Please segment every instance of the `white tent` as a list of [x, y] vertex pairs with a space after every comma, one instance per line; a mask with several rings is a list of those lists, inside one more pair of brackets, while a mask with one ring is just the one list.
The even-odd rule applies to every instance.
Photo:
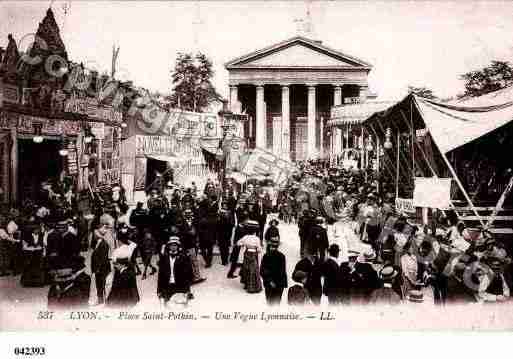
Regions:
[[513, 120], [513, 91], [510, 91], [511, 98], [507, 102], [499, 104], [494, 104], [490, 103], [485, 107], [464, 107], [438, 103], [433, 101], [414, 96], [417, 107], [430, 133], [441, 152], [447, 153], [472, 141], [483, 136]]

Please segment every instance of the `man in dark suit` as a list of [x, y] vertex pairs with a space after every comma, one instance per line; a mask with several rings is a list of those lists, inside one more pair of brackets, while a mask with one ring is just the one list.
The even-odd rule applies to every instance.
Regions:
[[[98, 300], [98, 304], [103, 304], [105, 301], [105, 283], [107, 275], [111, 272], [111, 267], [109, 257], [110, 246], [109, 245], [102, 236], [97, 236], [95, 243], [92, 243], [93, 251], [91, 257], [91, 272], [94, 274], [97, 291]], [[103, 234], [104, 229], [105, 225], [96, 230]]]
[[309, 226], [308, 228], [309, 222], [309, 210], [304, 210], [298, 220], [298, 230], [299, 230], [298, 234], [300, 241], [300, 257], [303, 258], [305, 254], [305, 244], [307, 233], [309, 232], [310, 228]]
[[48, 295], [48, 309], [65, 309], [87, 307], [90, 293], [91, 277], [85, 271], [85, 259], [82, 257], [75, 257], [69, 260], [70, 265], [64, 264], [54, 271], [53, 283], [50, 287]]
[[315, 223], [311, 228], [306, 238], [306, 251], [314, 255], [319, 256], [321, 262], [324, 262], [329, 244], [329, 242], [326, 228], [324, 228], [325, 220], [323, 217], [317, 217], [315, 220]]
[[135, 236], [137, 245], [141, 245], [144, 233], [144, 229], [148, 227], [150, 223], [149, 215], [147, 210], [143, 208], [143, 202], [137, 202], [136, 208], [132, 211], [130, 215], [129, 220], [130, 225], [136, 228], [136, 234]]
[[158, 279], [157, 294], [162, 304], [165, 305], [175, 293], [190, 293], [190, 287], [193, 279], [192, 266], [189, 257], [179, 253], [179, 249], [181, 245], [178, 237], [171, 236], [163, 251], [160, 255]]
[[284, 288], [287, 288], [286, 260], [284, 255], [278, 250], [279, 242], [280, 244], [279, 237], [271, 237], [269, 241], [267, 253], [265, 253], [262, 259], [260, 270], [260, 274], [262, 278], [265, 291], [266, 300], [268, 305], [278, 305], [280, 304]]
[[167, 238], [165, 231], [166, 227], [162, 225], [165, 221], [168, 224], [170, 216], [169, 213], [169, 209], [166, 202], [157, 189], [152, 189], [150, 197], [147, 202], [149, 223], [152, 229], [152, 233], [155, 239], [159, 242], [159, 246], [165, 243]]
[[324, 283], [323, 290], [324, 294], [328, 297], [328, 303], [331, 305], [336, 305], [340, 304], [341, 300], [341, 272], [341, 268], [339, 264], [339, 259], [340, 247], [336, 244], [331, 244], [328, 250], [329, 255], [327, 260], [323, 264], [323, 269]]
[[198, 221], [198, 231], [201, 253], [205, 262], [205, 267], [208, 268], [212, 266], [213, 256], [213, 247], [216, 242], [219, 206], [217, 196], [214, 194], [202, 202], [200, 206]]
[[259, 224], [259, 234], [261, 245], [263, 245], [264, 233], [264, 228], [267, 221], [267, 217], [269, 210], [268, 203], [265, 199], [265, 197], [263, 193], [261, 193], [258, 197], [256, 201], [255, 214], [255, 220], [257, 220]]
[[220, 252], [222, 265], [227, 265], [229, 257], [229, 251], [231, 243], [231, 239], [234, 225], [235, 225], [235, 218], [232, 211], [229, 208], [227, 202], [223, 202], [222, 207], [219, 214], [219, 219], [217, 227], [217, 239]]
[[305, 283], [305, 287], [309, 293], [312, 303], [319, 306], [322, 294], [322, 286], [321, 282], [322, 272], [322, 266], [319, 258], [313, 255], [309, 254], [304, 258], [299, 261], [296, 265], [293, 272], [293, 277], [295, 272], [300, 271], [307, 273], [307, 278]]

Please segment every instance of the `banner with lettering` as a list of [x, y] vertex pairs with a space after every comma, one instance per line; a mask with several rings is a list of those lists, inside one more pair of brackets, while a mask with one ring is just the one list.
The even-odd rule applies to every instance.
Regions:
[[413, 214], [416, 212], [415, 206], [413, 204], [413, 199], [397, 198], [395, 200], [396, 211], [400, 213], [404, 213]]

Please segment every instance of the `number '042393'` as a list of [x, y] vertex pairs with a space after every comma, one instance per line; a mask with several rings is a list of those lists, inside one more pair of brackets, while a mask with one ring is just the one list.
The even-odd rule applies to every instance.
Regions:
[[15, 347], [14, 350], [14, 354], [17, 356], [41, 356], [46, 354], [46, 352], [45, 347]]

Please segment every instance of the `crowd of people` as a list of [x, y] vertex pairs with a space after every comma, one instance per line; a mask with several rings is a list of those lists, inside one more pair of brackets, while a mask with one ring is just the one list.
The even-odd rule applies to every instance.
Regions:
[[[438, 220], [438, 229], [418, 223], [395, 210], [395, 196], [392, 188], [369, 172], [333, 167], [322, 161], [309, 161], [298, 166], [298, 170], [283, 184], [249, 182], [242, 186], [228, 178], [222, 186], [209, 179], [204, 189], [166, 184], [165, 188], [151, 188], [146, 203], [140, 202], [130, 210], [120, 184], [92, 194], [92, 213], [82, 213], [70, 186], [43, 183], [38, 201], [24, 207], [22, 213], [12, 210], [0, 219], [0, 275], [21, 275], [20, 284], [25, 287], [49, 285], [48, 306], [52, 308], [66, 308], [89, 305], [91, 297], [96, 297], [95, 303], [109, 307], [134, 307], [140, 300], [137, 276], [146, 281], [156, 277], [158, 297], [162, 304], [184, 304], [194, 299], [193, 286], [206, 281], [205, 269], [216, 265], [215, 247], [219, 251], [220, 265], [226, 268], [226, 281], [239, 280], [241, 289], [249, 293], [264, 293], [268, 305], [320, 305], [325, 299], [329, 305], [399, 304], [408, 302], [437, 304], [506, 301], [509, 297], [512, 283], [510, 258], [503, 244], [486, 231], [466, 228], [454, 212], [444, 212]], [[282, 251], [283, 239], [294, 240], [296, 225], [299, 254]], [[286, 261], [299, 259], [289, 276]], [[92, 279], [96, 288], [96, 295], [91, 295]]]

